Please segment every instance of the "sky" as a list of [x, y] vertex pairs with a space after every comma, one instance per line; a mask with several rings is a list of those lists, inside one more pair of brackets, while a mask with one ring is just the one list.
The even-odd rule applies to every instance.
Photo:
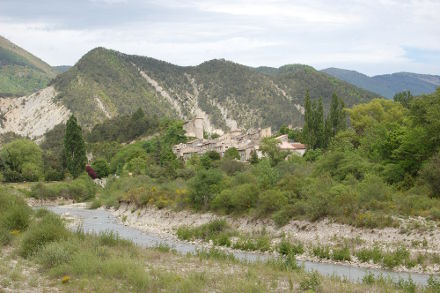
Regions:
[[370, 75], [405, 71], [440, 75], [440, 0], [253, 0], [30, 0], [0, 0], [0, 34], [52, 65], [74, 65], [87, 51], [100, 46], [126, 53], [152, 57], [180, 65], [196, 65], [208, 60], [222, 58], [250, 66], [265, 66], [278, 67], [285, 64], [301, 63], [311, 65], [318, 69], [333, 67], [355, 70]]

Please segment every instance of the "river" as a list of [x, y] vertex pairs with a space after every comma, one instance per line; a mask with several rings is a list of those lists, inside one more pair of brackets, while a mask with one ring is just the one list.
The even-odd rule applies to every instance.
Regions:
[[[92, 210], [81, 207], [69, 206], [46, 206], [47, 209], [59, 215], [68, 214], [73, 217], [81, 220], [82, 229], [87, 233], [98, 233], [106, 231], [112, 231], [118, 234], [122, 238], [130, 240], [136, 244], [143, 247], [155, 247], [161, 244], [166, 245], [182, 254], [195, 253], [204, 248], [199, 245], [165, 237], [158, 235], [141, 231], [129, 226], [124, 225], [109, 211], [101, 209]], [[411, 278], [413, 282], [419, 285], [426, 285], [429, 275], [417, 273], [395, 272], [386, 270], [363, 268], [347, 265], [323, 263], [298, 260], [298, 265], [303, 266], [306, 271], [316, 271], [322, 275], [331, 276], [335, 276], [355, 282], [361, 281], [364, 276], [368, 274], [372, 274], [378, 277], [382, 275], [385, 278], [390, 278], [394, 281], [405, 280]], [[238, 260], [251, 262], [260, 261], [265, 261], [272, 257], [271, 255], [237, 250], [233, 250], [232, 253]]]

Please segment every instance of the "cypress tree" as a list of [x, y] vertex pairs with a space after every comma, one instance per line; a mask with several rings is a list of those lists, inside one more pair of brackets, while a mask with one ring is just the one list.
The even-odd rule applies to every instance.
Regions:
[[67, 122], [66, 127], [66, 131], [64, 139], [64, 151], [67, 169], [71, 174], [75, 178], [79, 176], [85, 169], [85, 167], [87, 160], [86, 156], [85, 145], [82, 135], [81, 127], [78, 125], [76, 117], [72, 115]]

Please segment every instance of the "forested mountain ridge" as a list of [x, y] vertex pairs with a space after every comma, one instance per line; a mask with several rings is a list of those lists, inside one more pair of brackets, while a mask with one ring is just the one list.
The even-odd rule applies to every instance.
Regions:
[[[283, 124], [297, 126], [302, 126], [304, 97], [308, 91], [312, 99], [322, 98], [325, 111], [329, 106], [331, 97], [333, 93], [342, 98], [347, 106], [371, 100], [375, 95], [320, 72], [309, 66], [301, 65], [288, 65], [268, 72], [221, 59], [211, 60], [196, 66], [179, 66], [152, 58], [125, 54], [100, 47], [92, 50], [86, 54], [72, 67], [63, 73], [58, 74], [43, 91], [46, 103], [39, 105], [40, 93], [23, 98], [26, 103], [10, 101], [1, 107], [1, 111], [5, 116], [2, 132], [13, 130], [16, 125], [25, 125], [17, 130], [17, 134], [35, 137], [32, 133], [35, 122], [22, 121], [22, 116], [35, 121], [40, 125], [38, 133], [55, 127], [53, 121], [41, 121], [40, 112], [47, 108], [51, 100], [55, 111], [54, 115], [64, 121], [69, 113], [74, 113], [82, 127], [90, 129], [98, 123], [113, 117], [130, 114], [141, 108], [147, 116], [178, 118], [184, 120], [203, 116], [205, 131], [219, 133], [238, 128], [265, 127], [279, 128]], [[8, 105], [15, 106], [12, 113]]]
[[325, 109], [329, 105], [331, 96], [334, 92], [343, 99], [348, 106], [370, 100], [375, 95], [330, 77], [308, 66], [291, 65], [276, 69], [276, 74], [265, 74], [253, 68], [221, 59], [208, 61], [196, 66], [179, 66], [166, 62], [147, 57], [130, 55], [102, 48], [96, 48], [88, 53], [73, 67], [56, 78], [52, 83], [58, 93], [58, 99], [78, 117], [80, 123], [88, 127], [104, 119], [118, 115], [133, 113], [139, 106], [147, 114], [176, 117], [187, 119], [197, 116], [204, 116], [205, 126], [210, 132], [216, 129], [226, 130], [238, 127], [242, 128], [271, 126], [277, 128], [283, 124], [302, 125], [302, 107], [306, 91], [310, 92], [312, 99], [323, 98]]
[[32, 93], [47, 86], [50, 80], [56, 76], [57, 72], [49, 65], [40, 59], [4, 38], [0, 36], [0, 96], [18, 96]]
[[372, 77], [366, 75], [355, 71], [336, 68], [328, 68], [321, 71], [351, 84], [378, 94], [391, 99], [396, 93], [404, 91], [409, 91], [414, 95], [428, 94], [434, 92], [440, 85], [440, 76], [436, 75], [420, 74], [405, 72], [392, 73], [392, 74], [377, 75]]

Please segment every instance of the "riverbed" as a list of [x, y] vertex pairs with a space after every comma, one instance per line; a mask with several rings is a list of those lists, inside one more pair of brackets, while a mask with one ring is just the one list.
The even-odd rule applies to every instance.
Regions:
[[[85, 205], [66, 205], [64, 206], [46, 206], [47, 209], [68, 219], [73, 220], [69, 228], [76, 229], [78, 225], [87, 233], [98, 233], [106, 231], [112, 231], [118, 234], [122, 238], [133, 241], [136, 244], [143, 247], [155, 247], [159, 245], [166, 245], [180, 253], [185, 254], [189, 253], [194, 254], [201, 250], [209, 249], [208, 244], [192, 243], [183, 241], [161, 234], [144, 231], [135, 228], [124, 224], [108, 210], [102, 209], [98, 209], [94, 210], [86, 209]], [[365, 275], [372, 274], [376, 276], [382, 276], [385, 278], [390, 278], [394, 281], [412, 279], [413, 282], [420, 285], [425, 285], [430, 275], [426, 274], [401, 272], [396, 272], [380, 269], [364, 268], [348, 265], [314, 262], [302, 260], [298, 260], [298, 265], [303, 266], [306, 271], [316, 271], [322, 275], [331, 276], [336, 276], [354, 282], [360, 282]], [[259, 261], [263, 262], [275, 257], [273, 254], [268, 254], [227, 249], [231, 253], [239, 260], [251, 262]]]

